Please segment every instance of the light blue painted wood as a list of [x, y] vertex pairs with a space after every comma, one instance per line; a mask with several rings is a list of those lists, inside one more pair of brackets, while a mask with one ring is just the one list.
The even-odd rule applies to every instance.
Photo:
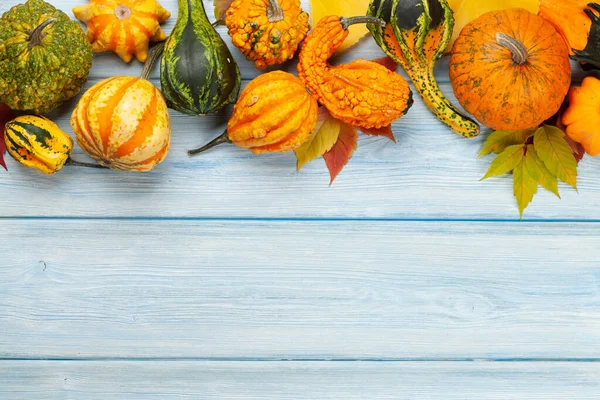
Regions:
[[[328, 171], [321, 159], [304, 167], [300, 173], [296, 173], [294, 153], [258, 156], [230, 144], [193, 158], [187, 156], [186, 151], [202, 144], [219, 134], [225, 126], [226, 114], [196, 118], [172, 113], [173, 134], [171, 151], [165, 162], [151, 173], [143, 174], [103, 171], [66, 167], [54, 176], [44, 176], [36, 171], [23, 168], [9, 159], [9, 172], [0, 173], [0, 186], [3, 201], [0, 216], [120, 216], [182, 217], [365, 218], [509, 219], [519, 219], [510, 176], [479, 182], [492, 160], [476, 158], [484, 139], [467, 140], [446, 130], [427, 110], [420, 99], [416, 99], [415, 104], [409, 113], [392, 126], [398, 139], [397, 145], [387, 139], [361, 136], [357, 152], [330, 188]], [[565, 186], [561, 187], [562, 201], [542, 189], [524, 214], [526, 219], [551, 219], [600, 220], [600, 182], [597, 178], [600, 163], [598, 159], [587, 157], [580, 165], [579, 192]], [[69, 119], [74, 101], [53, 115], [61, 128], [70, 133]], [[75, 159], [87, 159], [78, 146], [73, 154]], [[450, 84], [442, 84], [445, 92], [451, 92]]]
[[567, 224], [356, 222], [127, 221], [45, 220], [5, 220], [0, 222], [0, 254], [5, 255], [0, 270], [0, 357], [20, 358], [159, 357], [313, 359], [600, 358], [600, 231], [597, 223]]
[[65, 362], [0, 362], [0, 397], [15, 400], [97, 400], [110, 398], [116, 400], [224, 399], [331, 400], [371, 399], [434, 400], [462, 400], [467, 399], [490, 400], [597, 400], [600, 389], [600, 363], [456, 363], [452, 362], [420, 363], [244, 362]]

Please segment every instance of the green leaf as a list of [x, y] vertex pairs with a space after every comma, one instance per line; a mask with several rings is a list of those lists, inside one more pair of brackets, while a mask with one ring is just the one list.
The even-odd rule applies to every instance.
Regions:
[[538, 156], [544, 163], [548, 170], [562, 181], [577, 189], [577, 162], [574, 156], [571, 148], [565, 140], [565, 134], [559, 128], [545, 125], [536, 131], [534, 137], [534, 145]]
[[526, 158], [522, 156], [521, 160], [513, 170], [514, 190], [514, 194], [517, 200], [521, 219], [522, 219], [524, 210], [532, 200], [538, 189], [538, 181], [531, 175], [526, 166]]
[[333, 147], [337, 141], [342, 123], [324, 111], [324, 107], [321, 107], [319, 118], [316, 129], [307, 142], [306, 142], [301, 146], [294, 150], [297, 160], [297, 168], [298, 172], [307, 163], [323, 155]]
[[524, 157], [524, 146], [521, 144], [507, 147], [500, 155], [495, 158], [485, 176], [480, 180], [484, 180], [491, 177], [504, 175], [512, 170], [520, 163], [521, 163]]
[[525, 144], [529, 138], [533, 136], [535, 132], [535, 129], [528, 129], [530, 130], [512, 131], [495, 131], [489, 135], [478, 157], [479, 158], [492, 152], [498, 154], [503, 152], [507, 147], [519, 144]]
[[534, 146], [535, 145], [527, 145], [527, 151], [525, 157], [525, 167], [533, 178], [537, 180], [538, 183], [547, 190], [555, 194], [560, 199], [560, 195], [558, 191], [558, 178], [548, 170], [543, 161], [539, 157]]

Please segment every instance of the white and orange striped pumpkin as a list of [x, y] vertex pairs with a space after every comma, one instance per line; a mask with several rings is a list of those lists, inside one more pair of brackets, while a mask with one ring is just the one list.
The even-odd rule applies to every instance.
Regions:
[[91, 0], [89, 4], [72, 8], [76, 17], [87, 25], [87, 36], [92, 46], [94, 52], [113, 51], [125, 62], [130, 62], [134, 54], [140, 62], [145, 62], [148, 55], [149, 42], [165, 41], [166, 35], [159, 25], [170, 17], [170, 12], [162, 7], [156, 0]]
[[83, 95], [71, 116], [71, 126], [76, 134], [77, 142], [84, 151], [102, 165], [118, 170], [146, 172], [151, 170], [166, 157], [170, 144], [170, 122], [166, 103], [160, 91], [146, 79], [129, 76], [119, 76], [104, 80], [94, 85]]

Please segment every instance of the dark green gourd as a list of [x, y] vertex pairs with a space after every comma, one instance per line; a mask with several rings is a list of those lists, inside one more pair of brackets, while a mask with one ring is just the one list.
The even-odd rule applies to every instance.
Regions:
[[160, 70], [160, 76], [162, 91], [170, 108], [189, 115], [202, 115], [216, 112], [228, 104], [235, 102], [239, 94], [241, 79], [239, 69], [226, 44], [210, 23], [201, 0], [178, 0], [179, 9], [176, 24], [171, 34], [166, 40]]

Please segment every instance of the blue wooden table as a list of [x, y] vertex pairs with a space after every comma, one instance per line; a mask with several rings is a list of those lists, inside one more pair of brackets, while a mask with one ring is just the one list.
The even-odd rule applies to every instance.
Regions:
[[[476, 159], [485, 136], [469, 141], [450, 132], [435, 120], [418, 97], [409, 113], [392, 126], [399, 141], [361, 136], [356, 154], [331, 187], [323, 160], [309, 164], [296, 174], [294, 154], [255, 156], [239, 148], [225, 146], [191, 159], [185, 153], [221, 133], [228, 114], [194, 118], [172, 112], [172, 149], [166, 161], [148, 175], [66, 168], [55, 176], [45, 176], [9, 161], [9, 173], [0, 172], [0, 400], [101, 399], [589, 399], [600, 399], [600, 161], [588, 157], [580, 164], [579, 193], [562, 187], [562, 200], [540, 191], [520, 223], [509, 177], [479, 182], [490, 161]], [[139, 75], [140, 63], [124, 64], [113, 54], [96, 55], [88, 86], [115, 74]], [[382, 57], [382, 53], [369, 38], [338, 60]], [[75, 99], [51, 115], [67, 132]], [[447, 75], [447, 60], [440, 60], [437, 70], [442, 90], [454, 100]], [[259, 73], [235, 51], [245, 83]], [[83, 0], [54, 0], [55, 5], [67, 12]], [[174, 15], [164, 28], [171, 31], [177, 8], [174, 0], [162, 1]], [[6, 11], [15, 1], [0, 0], [0, 12]], [[78, 159], [86, 159], [81, 150], [74, 151]], [[157, 85], [158, 70], [151, 77]]]

